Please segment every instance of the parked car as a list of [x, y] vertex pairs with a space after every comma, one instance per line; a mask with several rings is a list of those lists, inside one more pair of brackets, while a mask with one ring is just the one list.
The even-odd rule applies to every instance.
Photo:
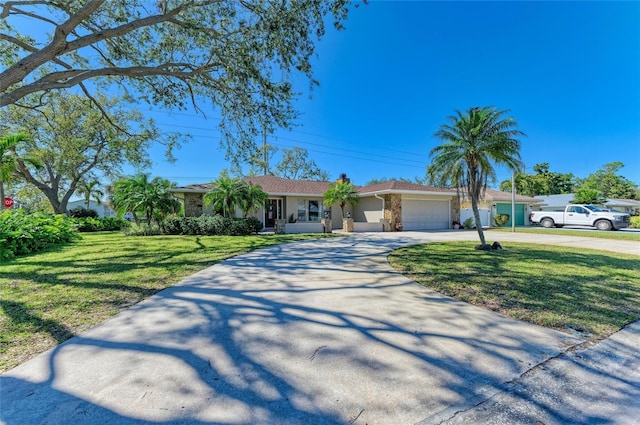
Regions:
[[609, 212], [592, 205], [583, 205], [571, 204], [566, 206], [565, 211], [535, 211], [530, 213], [530, 221], [534, 224], [539, 224], [543, 227], [549, 228], [554, 227], [561, 227], [567, 225], [575, 225], [596, 227], [599, 230], [617, 230], [628, 227], [630, 223], [630, 215], [625, 213]]

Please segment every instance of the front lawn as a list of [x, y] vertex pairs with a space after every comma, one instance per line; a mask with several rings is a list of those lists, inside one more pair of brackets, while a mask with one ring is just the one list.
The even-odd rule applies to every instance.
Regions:
[[83, 234], [83, 239], [73, 244], [0, 263], [0, 371], [6, 370], [47, 349], [52, 347], [93, 326], [122, 310], [198, 271], [232, 256], [272, 245], [320, 237], [325, 235], [280, 235], [233, 237], [215, 236], [179, 236], [127, 237], [120, 233]]
[[640, 319], [640, 258], [636, 256], [559, 246], [544, 246], [516, 243], [506, 243], [503, 251], [487, 252], [474, 250], [475, 242], [449, 242], [420, 245], [399, 249], [390, 254], [389, 261], [392, 266], [412, 280], [441, 293], [463, 301], [499, 312], [510, 317], [569, 332], [578, 330], [592, 334], [594, 339], [601, 339], [617, 331], [627, 324]]
[[[551, 229], [535, 226], [530, 227], [515, 227], [516, 233], [549, 234], [555, 235], [572, 236], [586, 237], [619, 240], [640, 241], [640, 232], [636, 231], [601, 231], [587, 228], [583, 229], [551, 228]], [[509, 227], [505, 227], [503, 228], [492, 228], [488, 230], [491, 232], [510, 232], [513, 230]]]

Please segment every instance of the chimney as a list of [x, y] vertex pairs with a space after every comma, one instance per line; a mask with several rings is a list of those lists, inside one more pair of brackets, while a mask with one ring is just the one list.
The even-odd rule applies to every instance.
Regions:
[[336, 182], [341, 184], [344, 183], [349, 183], [350, 181], [351, 180], [347, 177], [346, 173], [341, 173], [339, 178]]

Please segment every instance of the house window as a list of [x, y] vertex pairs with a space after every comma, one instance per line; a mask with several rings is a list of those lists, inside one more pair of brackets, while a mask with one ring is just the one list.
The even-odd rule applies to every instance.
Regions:
[[297, 221], [304, 222], [319, 222], [322, 217], [323, 210], [321, 201], [317, 200], [310, 200], [298, 199], [297, 202]]
[[300, 221], [306, 221], [306, 201], [301, 199], [300, 198], [297, 202], [297, 220]]
[[315, 200], [309, 200], [308, 203], [309, 209], [308, 207], [309, 213], [309, 221], [313, 222], [317, 222], [320, 221], [320, 208], [319, 201]]

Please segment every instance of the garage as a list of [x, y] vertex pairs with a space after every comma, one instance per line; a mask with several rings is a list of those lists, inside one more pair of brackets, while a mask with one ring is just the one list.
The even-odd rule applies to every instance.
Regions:
[[449, 201], [424, 200], [414, 199], [408, 199], [402, 198], [402, 218], [403, 230], [419, 230], [442, 229], [448, 229], [451, 223], [450, 214], [450, 205]]

